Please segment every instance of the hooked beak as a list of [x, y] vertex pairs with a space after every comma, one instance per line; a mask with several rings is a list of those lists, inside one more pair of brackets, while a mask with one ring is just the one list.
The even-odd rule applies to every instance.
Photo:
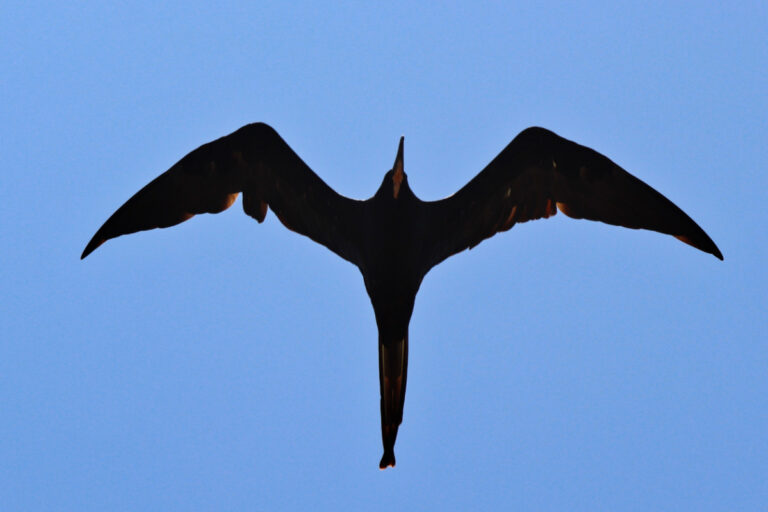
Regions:
[[403, 146], [404, 142], [404, 136], [401, 136], [397, 154], [393, 167], [393, 195], [395, 199], [397, 199], [404, 176]]

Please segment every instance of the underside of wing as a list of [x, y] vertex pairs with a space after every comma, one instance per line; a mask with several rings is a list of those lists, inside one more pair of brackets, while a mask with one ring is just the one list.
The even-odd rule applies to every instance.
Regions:
[[516, 223], [552, 216], [559, 210], [570, 217], [587, 219], [630, 228], [651, 230], [671, 235], [694, 247], [722, 259], [722, 254], [706, 233], [684, 212], [661, 194], [596, 151], [570, 141], [542, 128], [529, 128], [516, 137], [480, 174], [453, 196], [430, 204], [430, 234], [434, 251], [429, 255], [429, 266], [434, 265], [453, 254], [474, 246], [496, 233], [510, 229]]
[[269, 206], [287, 227], [324, 245], [345, 259], [356, 263], [358, 230], [356, 222], [361, 203], [341, 196], [331, 189], [301, 160], [272, 128], [262, 123], [255, 123], [244, 127], [231, 134], [199, 147], [187, 155], [167, 171], [144, 187], [115, 212], [96, 233], [86, 247], [81, 258], [85, 257], [107, 240], [138, 231], [172, 226], [201, 213], [218, 213], [232, 205], [239, 193], [243, 192], [243, 207], [246, 213], [262, 222]]

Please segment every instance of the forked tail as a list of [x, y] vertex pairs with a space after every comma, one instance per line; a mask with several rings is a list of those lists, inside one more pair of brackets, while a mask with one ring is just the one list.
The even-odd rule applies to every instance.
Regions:
[[402, 422], [402, 418], [406, 386], [408, 355], [408, 335], [406, 331], [405, 337], [398, 340], [379, 340], [379, 357], [381, 408], [382, 439], [384, 451], [379, 468], [384, 469], [390, 466], [395, 466], [394, 446], [399, 426]]

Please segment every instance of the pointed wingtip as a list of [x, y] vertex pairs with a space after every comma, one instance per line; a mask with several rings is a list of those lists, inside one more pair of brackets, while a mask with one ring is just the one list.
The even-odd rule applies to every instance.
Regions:
[[724, 260], [724, 256], [720, 250], [711, 238], [705, 233], [706, 241], [703, 250], [710, 253], [717, 258], [722, 261]]
[[684, 235], [675, 235], [675, 238], [704, 252], [711, 254], [723, 262], [724, 258], [721, 252], [715, 243], [697, 226], [695, 226], [699, 229], [701, 236], [695, 237]]
[[722, 261], [724, 260], [724, 256], [720, 250], [711, 238], [707, 237], [710, 243], [710, 249], [712, 250], [708, 251], [712, 254], [717, 258]]
[[106, 240], [101, 240], [94, 237], [88, 244], [81, 255], [80, 259], [82, 260], [90, 254]]

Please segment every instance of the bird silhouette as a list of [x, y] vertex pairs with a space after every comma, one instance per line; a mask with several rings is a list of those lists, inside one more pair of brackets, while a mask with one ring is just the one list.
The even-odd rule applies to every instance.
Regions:
[[143, 230], [172, 226], [201, 213], [218, 213], [230, 207], [241, 192], [244, 212], [262, 223], [269, 207], [286, 227], [323, 245], [360, 269], [375, 313], [378, 330], [381, 425], [384, 452], [379, 467], [395, 466], [394, 444], [402, 418], [406, 386], [408, 354], [408, 328], [417, 292], [427, 271], [445, 259], [519, 223], [555, 215], [558, 210], [568, 216], [668, 234], [722, 260], [722, 254], [710, 237], [684, 212], [664, 196], [599, 153], [537, 126], [525, 129], [471, 181], [452, 196], [438, 201], [423, 202], [412, 193], [404, 169], [402, 136], [392, 170], [388, 171], [374, 196], [364, 201], [345, 198], [326, 185], [292, 150], [273, 128], [257, 122], [195, 149], [129, 199], [99, 229], [82, 252], [81, 260], [109, 239]]

